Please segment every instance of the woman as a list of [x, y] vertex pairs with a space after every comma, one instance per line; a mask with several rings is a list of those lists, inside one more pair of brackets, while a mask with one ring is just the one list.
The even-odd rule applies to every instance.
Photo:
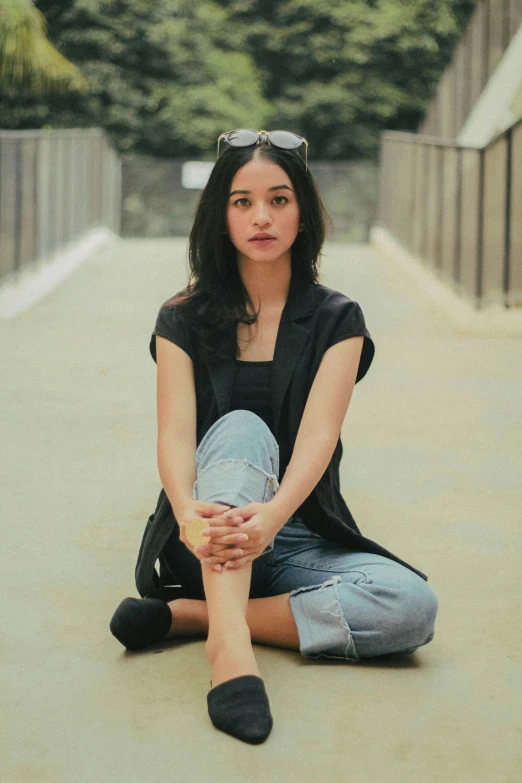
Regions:
[[[160, 309], [150, 348], [158, 370], [158, 465], [163, 486], [155, 512], [148, 520], [135, 572], [140, 599], [126, 598], [110, 621], [113, 634], [129, 649], [139, 649], [168, 637], [207, 636], [206, 648], [213, 675], [207, 705], [214, 726], [249, 743], [264, 742], [272, 727], [270, 707], [251, 641], [300, 651], [305, 658], [322, 656], [352, 660], [397, 652], [410, 652], [432, 640], [438, 601], [421, 572], [361, 534], [339, 491], [339, 466], [343, 448], [339, 436], [355, 383], [367, 373], [375, 351], [359, 304], [318, 282], [317, 264], [324, 237], [324, 211], [311, 174], [296, 148], [306, 141], [290, 132], [237, 131], [222, 135], [229, 146], [218, 160], [200, 199], [190, 239], [191, 282]], [[206, 519], [205, 543], [195, 546], [186, 535], [194, 518]], [[183, 597], [169, 601], [169, 585], [181, 585]], [[160, 576], [153, 567], [159, 557]]]

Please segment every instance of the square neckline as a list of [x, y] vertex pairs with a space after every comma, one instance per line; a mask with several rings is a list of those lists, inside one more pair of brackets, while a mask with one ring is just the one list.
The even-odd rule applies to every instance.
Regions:
[[264, 360], [260, 361], [252, 360], [247, 360], [235, 359], [236, 363], [246, 364], [257, 365], [269, 365], [273, 363], [273, 360]]

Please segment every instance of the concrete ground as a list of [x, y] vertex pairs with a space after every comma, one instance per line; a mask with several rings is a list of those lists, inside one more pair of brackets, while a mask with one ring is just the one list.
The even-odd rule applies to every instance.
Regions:
[[202, 640], [171, 643], [143, 653], [126, 653], [108, 631], [109, 618], [122, 597], [135, 594], [133, 568], [145, 521], [154, 509], [160, 485], [156, 462], [155, 369], [147, 348], [160, 304], [186, 282], [182, 240], [121, 240], [100, 250], [44, 300], [1, 326], [3, 447], [0, 566], [4, 599], [1, 608], [1, 684], [0, 780], [4, 783], [141, 783], [150, 781], [300, 783], [327, 780], [357, 783], [515, 783], [522, 781], [521, 728], [521, 546], [522, 338], [476, 338], [459, 334], [389, 263], [366, 246], [330, 245], [323, 262], [323, 281], [360, 302], [377, 348], [369, 375], [355, 389], [343, 431], [343, 491], [361, 530], [427, 573], [441, 603], [434, 641], [409, 658], [351, 664], [336, 661], [308, 662], [296, 652], [257, 647], [258, 660], [270, 696], [275, 728], [265, 745], [248, 746], [213, 729], [205, 709], [210, 676]]

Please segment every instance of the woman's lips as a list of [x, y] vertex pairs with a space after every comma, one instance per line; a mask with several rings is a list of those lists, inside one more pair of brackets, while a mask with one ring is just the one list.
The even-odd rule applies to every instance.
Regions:
[[262, 236], [258, 237], [254, 237], [248, 241], [251, 243], [259, 247], [264, 247], [270, 245], [276, 241], [275, 237], [269, 236]]

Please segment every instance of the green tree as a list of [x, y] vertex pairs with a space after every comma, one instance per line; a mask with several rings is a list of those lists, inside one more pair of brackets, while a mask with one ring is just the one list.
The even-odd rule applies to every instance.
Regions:
[[38, 5], [47, 18], [52, 40], [80, 67], [88, 83], [88, 91], [71, 90], [67, 95], [50, 95], [45, 101], [37, 100], [26, 91], [12, 90], [0, 99], [0, 109], [4, 127], [63, 127], [100, 126], [107, 129], [119, 151], [174, 156], [212, 154], [217, 136], [224, 130], [250, 123], [263, 124], [270, 108], [261, 95], [261, 82], [248, 53], [224, 51], [221, 46], [227, 20], [225, 11], [210, 0], [155, 0], [154, 4], [146, 0], [65, 0], [59, 4], [49, 0], [39, 0]]
[[171, 156], [210, 155], [215, 140], [220, 131], [240, 126], [289, 128], [308, 137], [314, 159], [376, 158], [381, 129], [415, 129], [473, 9], [474, 0], [232, 0], [76, 0], [36, 0], [47, 20], [51, 39], [65, 56], [78, 65], [88, 82], [88, 90], [36, 99], [28, 90], [8, 88], [0, 99], [0, 115], [3, 127], [20, 128], [50, 126], [61, 127], [96, 125], [106, 128], [119, 150]]
[[74, 85], [81, 89], [85, 84], [77, 68], [62, 55], [50, 42], [47, 37], [45, 18], [30, 0], [0, 0], [0, 83], [5, 84], [28, 85], [36, 94], [52, 90], [66, 89]]
[[380, 131], [384, 129], [415, 129], [446, 65], [474, 6], [474, 1], [430, 0], [281, 0], [275, 4], [262, 0], [221, 0], [220, 4], [230, 17], [230, 44], [252, 55], [263, 77], [265, 97], [272, 103], [270, 126], [292, 129], [308, 138], [315, 158], [365, 158], [377, 156]]

